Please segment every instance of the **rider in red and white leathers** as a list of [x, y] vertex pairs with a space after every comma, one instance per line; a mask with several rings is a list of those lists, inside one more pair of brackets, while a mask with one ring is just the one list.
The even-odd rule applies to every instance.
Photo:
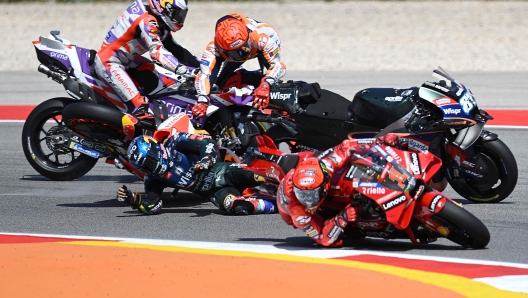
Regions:
[[[109, 83], [125, 103], [129, 112], [140, 108], [147, 109], [148, 100], [139, 92], [127, 70], [132, 68], [154, 72], [154, 62], [169, 70], [186, 77], [195, 76], [198, 72], [199, 63], [196, 57], [172, 39], [171, 31], [176, 32], [182, 28], [188, 9], [186, 0], [145, 0], [147, 1], [137, 0], [122, 13], [108, 33], [102, 45], [95, 58], [95, 70], [99, 77]], [[140, 55], [149, 52], [151, 60]], [[117, 105], [122, 107], [122, 103]]]
[[[266, 23], [262, 23], [238, 13], [231, 13], [218, 20], [215, 29], [215, 37], [207, 46], [201, 58], [201, 74], [195, 79], [195, 86], [198, 93], [198, 101], [193, 110], [193, 116], [204, 117], [209, 103], [209, 97], [211, 90], [211, 85], [222, 88], [228, 79], [240, 83], [258, 86], [253, 93], [255, 108], [266, 108], [269, 102], [269, 95], [270, 85], [277, 82], [286, 74], [286, 65], [280, 61], [280, 39], [274, 28]], [[244, 83], [245, 78], [239, 70], [234, 73], [243, 63], [257, 57], [262, 72], [266, 68], [264, 75], [259, 75], [255, 83], [253, 79]]]
[[356, 221], [359, 210], [352, 206], [348, 206], [334, 217], [326, 220], [319, 213], [319, 208], [327, 194], [332, 195], [331, 182], [333, 176], [346, 166], [350, 166], [352, 154], [358, 150], [370, 148], [374, 143], [383, 143], [387, 145], [397, 145], [398, 137], [393, 134], [389, 134], [379, 139], [347, 139], [340, 144], [323, 152], [307, 158], [299, 162], [296, 168], [289, 171], [280, 183], [277, 195], [277, 204], [280, 215], [287, 224], [300, 229], [317, 243], [324, 246], [338, 247], [342, 245], [342, 233], [349, 222]]

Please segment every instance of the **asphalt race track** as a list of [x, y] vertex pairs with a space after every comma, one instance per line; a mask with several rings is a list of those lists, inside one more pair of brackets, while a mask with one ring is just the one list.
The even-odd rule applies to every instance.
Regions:
[[[118, 187], [125, 184], [135, 191], [142, 191], [142, 183], [130, 174], [101, 161], [85, 176], [75, 181], [59, 182], [49, 180], [38, 174], [27, 162], [21, 148], [21, 133], [23, 122], [4, 121], [0, 123], [2, 142], [0, 149], [0, 233], [40, 234], [119, 238], [134, 238], [266, 245], [287, 251], [305, 250], [315, 248], [311, 240], [282, 222], [279, 215], [231, 216], [216, 209], [207, 199], [182, 191], [176, 199], [171, 199], [168, 192], [165, 196], [163, 214], [156, 216], [145, 216], [115, 200], [115, 194]], [[414, 245], [409, 241], [370, 239], [359, 241], [348, 240], [340, 251], [361, 252], [373, 252], [379, 254], [398, 254], [427, 257], [443, 257], [528, 264], [528, 256], [525, 252], [528, 242], [528, 200], [525, 194], [528, 190], [526, 184], [528, 169], [526, 154], [527, 143], [525, 128], [491, 126], [488, 130], [495, 132], [509, 147], [516, 157], [519, 170], [519, 180], [516, 188], [509, 198], [497, 204], [474, 204], [460, 197], [449, 187], [445, 194], [463, 204], [467, 210], [483, 221], [491, 232], [491, 241], [486, 249], [478, 250], [465, 249], [447, 240], [441, 239], [434, 243], [422, 246]], [[0, 105], [25, 104], [35, 105], [50, 97], [67, 95], [57, 86], [47, 84], [41, 97], [35, 86], [45, 86], [37, 82], [48, 80], [42, 75], [35, 76], [26, 72], [0, 73]], [[482, 81], [475, 87], [461, 79], [473, 92], [477, 99], [488, 90], [493, 89], [494, 94], [509, 94], [508, 100], [497, 100], [484, 96], [485, 100], [479, 102], [481, 108], [500, 109], [527, 108], [525, 89], [518, 87], [515, 93], [509, 86], [524, 86], [527, 77], [525, 73], [481, 74]], [[357, 90], [370, 86], [387, 86], [388, 80], [401, 87], [419, 84], [430, 78], [426, 73], [421, 81], [416, 78], [424, 74], [409, 73], [395, 74], [390, 79], [386, 76], [376, 77], [377, 73], [369, 73], [370, 85], [366, 85], [366, 75], [350, 74], [355, 78], [363, 78], [364, 87], [356, 82]], [[340, 84], [332, 85], [339, 94], [353, 94], [351, 87], [343, 81], [346, 74], [338, 73], [323, 74], [296, 74], [306, 80], [336, 80]], [[496, 79], [507, 83], [495, 90], [492, 83]], [[469, 79], [477, 80], [470, 74], [463, 74]], [[13, 84], [17, 77], [18, 84]], [[403, 85], [407, 80], [411, 83]]]

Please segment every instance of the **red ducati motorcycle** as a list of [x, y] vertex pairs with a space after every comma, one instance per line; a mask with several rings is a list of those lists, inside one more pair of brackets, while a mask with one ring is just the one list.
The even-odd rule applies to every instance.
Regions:
[[[353, 156], [351, 165], [342, 169], [334, 175], [329, 192], [319, 211], [326, 218], [331, 218], [350, 204], [361, 209], [357, 222], [350, 222], [345, 231], [345, 235], [357, 239], [368, 237], [391, 239], [410, 239], [413, 243], [422, 244], [433, 242], [439, 237], [444, 237], [465, 247], [478, 249], [486, 247], [490, 240], [490, 235], [486, 226], [476, 217], [465, 209], [458, 203], [427, 185], [435, 174], [442, 166], [442, 160], [429, 152], [411, 152], [384, 145], [375, 145], [370, 149], [356, 152]], [[277, 184], [289, 170], [293, 169], [304, 156], [297, 154], [283, 154], [273, 145], [273, 141], [264, 137], [258, 137], [259, 148], [252, 152], [247, 168], [266, 177]], [[314, 152], [303, 152], [304, 155], [312, 155]]]

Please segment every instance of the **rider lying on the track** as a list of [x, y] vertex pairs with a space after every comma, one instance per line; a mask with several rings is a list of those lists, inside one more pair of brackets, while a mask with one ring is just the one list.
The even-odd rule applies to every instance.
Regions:
[[128, 150], [128, 158], [133, 166], [147, 174], [144, 185], [145, 193], [133, 193], [124, 185], [118, 190], [117, 199], [148, 215], [160, 213], [162, 208], [162, 192], [167, 187], [186, 190], [204, 196], [209, 196], [216, 207], [221, 210], [240, 215], [257, 214], [262, 213], [267, 214], [276, 212], [275, 196], [258, 190], [259, 186], [265, 188], [263, 177], [241, 167], [241, 164], [229, 162], [216, 162], [218, 152], [218, 148], [214, 141], [206, 136], [186, 133], [177, 133], [164, 140], [163, 144], [150, 136], [139, 136], [132, 141]]

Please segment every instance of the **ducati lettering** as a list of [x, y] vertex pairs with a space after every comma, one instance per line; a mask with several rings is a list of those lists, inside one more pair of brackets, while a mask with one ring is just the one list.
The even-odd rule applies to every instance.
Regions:
[[429, 209], [431, 212], [435, 212], [436, 205], [437, 205], [439, 201], [442, 197], [441, 195], [437, 195], [432, 201]]
[[386, 211], [391, 209], [405, 202], [406, 200], [406, 196], [404, 195], [402, 195], [398, 197], [387, 202], [382, 204], [382, 206]]
[[379, 227], [379, 224], [376, 222], [357, 222], [357, 225], [362, 229], [375, 229]]
[[413, 174], [418, 175], [420, 174], [421, 170], [420, 164], [419, 160], [418, 155], [417, 153], [411, 153], [411, 170]]
[[283, 94], [279, 92], [272, 92], [274, 93], [270, 93], [270, 98], [273, 99], [278, 99], [283, 100], [290, 99], [290, 98], [292, 94]]
[[384, 232], [366, 232], [364, 233], [368, 236], [374, 237], [378, 237], [385, 238], [389, 236], [389, 234]]

